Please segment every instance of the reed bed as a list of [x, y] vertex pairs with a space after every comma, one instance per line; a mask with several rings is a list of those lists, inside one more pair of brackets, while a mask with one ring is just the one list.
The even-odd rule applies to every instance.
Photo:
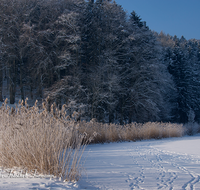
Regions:
[[0, 166], [6, 168], [20, 168], [30, 173], [36, 170], [39, 174], [56, 176], [68, 181], [79, 181], [83, 167], [81, 159], [86, 145], [89, 143], [101, 143], [110, 142], [133, 141], [148, 139], [157, 139], [171, 137], [181, 137], [185, 131], [183, 125], [179, 124], [157, 122], [139, 123], [133, 123], [124, 125], [112, 124], [106, 124], [100, 123], [93, 119], [89, 122], [75, 120], [77, 116], [75, 112], [70, 118], [66, 112], [66, 105], [63, 105], [61, 110], [58, 109], [55, 104], [49, 105], [45, 101], [39, 109], [36, 101], [34, 106], [30, 107], [27, 103], [22, 101], [13, 108], [9, 107], [6, 100], [0, 109], [0, 141], [1, 145], [0, 150]]
[[11, 168], [16, 167], [25, 170], [30, 173], [36, 170], [38, 174], [48, 175], [52, 175], [68, 181], [78, 181], [81, 175], [81, 157], [85, 148], [83, 145], [84, 134], [80, 134], [76, 129], [77, 125], [74, 120], [68, 117], [65, 112], [65, 107], [63, 106], [62, 110], [58, 110], [55, 105], [52, 105], [50, 111], [47, 110], [47, 107], [44, 102], [41, 110], [37, 105], [37, 101], [33, 107], [28, 106], [27, 102], [19, 102], [15, 109], [8, 106], [7, 99], [0, 109], [0, 123], [1, 139], [2, 143], [0, 155], [0, 166], [7, 168]]
[[116, 142], [125, 141], [133, 141], [151, 139], [157, 139], [173, 137], [180, 137], [184, 135], [185, 131], [185, 130], [182, 124], [167, 123], [157, 122], [148, 122], [143, 124], [141, 123], [133, 123], [124, 125], [112, 124], [107, 124], [99, 123], [94, 120], [89, 121], [91, 122], [80, 122], [79, 127], [80, 128], [78, 128], [81, 133], [85, 132], [87, 134], [87, 138], [92, 138], [91, 144], [92, 143]]

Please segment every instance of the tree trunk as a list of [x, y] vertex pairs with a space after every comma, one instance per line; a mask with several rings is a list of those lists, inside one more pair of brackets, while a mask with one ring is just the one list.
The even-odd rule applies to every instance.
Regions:
[[2, 87], [3, 89], [3, 72], [1, 67], [0, 69], [0, 101], [3, 102], [3, 98], [2, 94], [3, 90]]
[[24, 93], [23, 84], [22, 79], [23, 81], [22, 73], [23, 75], [22, 70], [22, 64], [20, 64], [20, 87], [21, 95], [21, 99], [24, 100]]
[[123, 100], [125, 99], [121, 98], [120, 97], [120, 102], [119, 106], [120, 106], [119, 110], [120, 118], [120, 125], [123, 125], [123, 103], [124, 101]]
[[58, 107], [60, 111], [62, 107], [61, 102], [61, 96], [59, 96], [56, 100], [57, 107]]
[[12, 63], [10, 64], [9, 73], [10, 82], [9, 80], [10, 84], [9, 85], [10, 99], [10, 104], [14, 104], [15, 102], [15, 85], [16, 81], [14, 80], [16, 80], [16, 76], [14, 75], [16, 75], [15, 70], [15, 60], [13, 60], [13, 65]]
[[42, 98], [42, 84], [41, 83], [39, 84], [38, 93], [39, 97]]
[[14, 104], [15, 102], [15, 95], [14, 88], [13, 84], [10, 84], [10, 104]]

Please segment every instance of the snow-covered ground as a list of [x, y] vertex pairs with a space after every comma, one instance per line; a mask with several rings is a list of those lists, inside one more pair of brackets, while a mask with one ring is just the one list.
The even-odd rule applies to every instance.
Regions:
[[107, 144], [89, 145], [86, 150], [83, 156], [83, 160], [86, 159], [84, 167], [85, 171], [82, 176], [82, 179], [77, 183], [64, 183], [56, 179], [44, 178], [22, 178], [24, 175], [18, 176], [10, 174], [11, 178], [10, 178], [8, 173], [0, 171], [0, 190], [9, 189], [13, 189], [17, 190], [26, 189], [39, 189], [43, 190], [50, 189], [54, 190], [69, 189], [110, 189], [119, 190], [134, 189], [148, 189], [152, 190], [159, 189], [179, 190], [184, 189], [188, 190], [192, 189], [200, 190], [200, 135], [196, 136], [179, 138], [174, 138], [159, 140], [152, 140], [136, 142], [113, 143]]

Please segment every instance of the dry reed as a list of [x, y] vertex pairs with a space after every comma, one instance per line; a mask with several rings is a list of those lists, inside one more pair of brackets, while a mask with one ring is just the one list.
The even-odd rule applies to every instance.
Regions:
[[79, 180], [81, 173], [81, 167], [80, 163], [82, 154], [84, 150], [84, 146], [82, 144], [84, 136], [76, 131], [77, 124], [66, 115], [64, 105], [61, 111], [57, 109], [53, 104], [49, 113], [44, 102], [43, 107], [39, 109], [36, 102], [34, 107], [29, 107], [27, 103], [22, 101], [15, 108], [11, 108], [4, 103], [0, 109], [0, 119], [1, 121], [0, 126], [2, 133], [2, 149], [0, 153], [0, 165], [6, 168], [11, 168], [16, 167], [21, 168], [29, 172], [37, 170], [38, 174], [53, 175], [57, 177], [60, 177], [64, 180]]
[[7, 99], [0, 109], [0, 131], [2, 135], [1, 141], [2, 145], [0, 152], [0, 166], [8, 168], [18, 167], [30, 172], [37, 170], [38, 173], [61, 177], [65, 180], [79, 180], [81, 173], [81, 159], [85, 146], [88, 142], [97, 143], [127, 141], [133, 141], [145, 139], [157, 139], [171, 137], [181, 137], [184, 133], [184, 127], [180, 124], [165, 123], [159, 122], [137, 123], [133, 123], [125, 125], [111, 124], [106, 124], [98, 123], [93, 119], [89, 122], [82, 121], [78, 122], [76, 120], [76, 112], [71, 119], [66, 113], [66, 108], [64, 104], [60, 111], [54, 104], [49, 107], [45, 101], [42, 105], [42, 108], [39, 109], [36, 102], [34, 106], [29, 107], [26, 101], [19, 102], [15, 109], [7, 106]]
[[125, 125], [109, 124], [105, 124], [99, 123], [93, 120], [89, 122], [80, 122], [79, 126], [79, 130], [82, 134], [83, 132], [87, 133], [87, 137], [89, 138], [93, 137], [92, 143], [116, 142], [123, 141], [132, 141], [148, 139], [153, 139], [151, 138], [158, 139], [172, 137], [181, 137], [184, 133], [184, 129], [182, 124], [165, 123], [159, 122], [150, 122], [142, 124], [140, 123], [133, 123]]

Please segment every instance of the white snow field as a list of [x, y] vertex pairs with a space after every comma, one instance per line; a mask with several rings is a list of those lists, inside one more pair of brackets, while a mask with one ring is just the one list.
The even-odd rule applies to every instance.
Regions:
[[53, 190], [74, 189], [89, 189], [93, 190], [98, 189], [112, 190], [141, 189], [154, 190], [158, 189], [179, 190], [183, 189], [188, 190], [200, 190], [200, 135], [197, 136], [165, 139], [159, 140], [153, 140], [133, 142], [113, 143], [108, 144], [88, 145], [83, 156], [83, 160], [86, 160], [84, 165], [85, 171], [82, 175], [82, 179], [77, 183], [60, 182], [59, 180], [47, 178], [23, 178], [16, 174], [10, 174], [0, 170], [0, 189], [3, 190], [13, 189], [18, 190], [33, 189], [44, 190], [49, 189]]

